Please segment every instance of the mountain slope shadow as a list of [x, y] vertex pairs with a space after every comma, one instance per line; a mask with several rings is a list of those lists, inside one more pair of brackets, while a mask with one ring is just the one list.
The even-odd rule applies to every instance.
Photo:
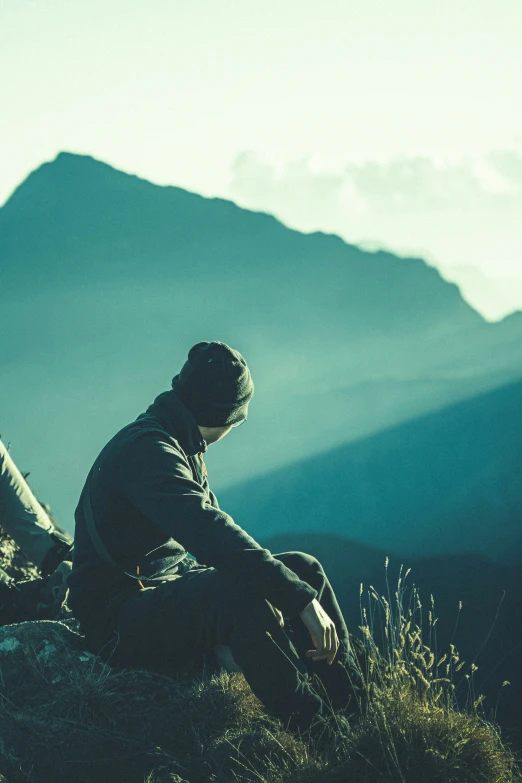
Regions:
[[[410, 556], [426, 556], [476, 552], [503, 562], [517, 564], [522, 556], [522, 482], [522, 382], [517, 382], [367, 437], [295, 463], [247, 482], [222, 490], [219, 497], [222, 506], [241, 524], [243, 519], [251, 535], [265, 538], [295, 530], [340, 535], [386, 550], [399, 551]], [[310, 424], [310, 438], [315, 435]]]

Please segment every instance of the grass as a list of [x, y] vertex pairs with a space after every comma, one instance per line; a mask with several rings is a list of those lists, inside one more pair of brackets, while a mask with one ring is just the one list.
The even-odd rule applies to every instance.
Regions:
[[117, 670], [81, 650], [81, 640], [59, 623], [31, 623], [11, 626], [0, 632], [24, 643], [16, 651], [0, 657], [0, 774], [10, 783], [190, 783], [248, 781], [260, 783], [359, 783], [515, 783], [522, 780], [515, 758], [501, 738], [498, 728], [483, 715], [480, 697], [473, 690], [474, 662], [462, 663], [453, 645], [444, 655], [436, 652], [437, 621], [432, 600], [426, 613], [415, 588], [406, 590], [406, 579], [400, 575], [396, 591], [382, 596], [361, 586], [361, 642], [357, 649], [365, 687], [348, 736], [342, 733], [320, 750], [285, 731], [281, 724], [266, 715], [242, 675], [223, 672], [178, 673], [172, 676], [141, 670]]
[[[426, 618], [417, 589], [407, 590], [401, 569], [396, 590], [392, 597], [388, 586], [387, 595], [379, 596], [370, 585], [365, 606], [361, 603], [362, 629], [368, 654], [365, 675], [368, 697], [362, 716], [355, 728], [348, 769], [353, 780], [376, 781], [438, 781], [446, 783], [499, 783], [520, 780], [520, 770], [513, 755], [503, 742], [498, 727], [484, 717], [481, 697], [474, 693], [474, 674], [478, 668], [472, 660], [467, 666], [452, 643], [444, 655], [437, 654], [436, 631], [437, 622], [433, 597]], [[428, 639], [424, 640], [426, 626]]]

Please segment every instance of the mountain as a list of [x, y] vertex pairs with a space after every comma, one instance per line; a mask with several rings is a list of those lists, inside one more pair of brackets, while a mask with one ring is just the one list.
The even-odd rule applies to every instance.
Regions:
[[[473, 552], [504, 562], [518, 562], [522, 554], [522, 382], [517, 382], [360, 440], [313, 456], [286, 467], [222, 491], [219, 497], [221, 505], [255, 537], [264, 538], [282, 534], [312, 532], [341, 535], [362, 543], [407, 556], [427, 556]], [[320, 443], [311, 427], [309, 433], [319, 451]]]
[[[344, 337], [367, 336], [383, 332], [410, 335], [412, 318], [420, 331], [437, 330], [446, 333], [480, 324], [483, 319], [463, 301], [456, 286], [444, 283], [437, 272], [418, 259], [400, 259], [384, 252], [364, 253], [337, 237], [320, 234], [306, 235], [288, 229], [271, 216], [249, 212], [221, 199], [207, 199], [178, 188], [155, 186], [90, 158], [62, 153], [54, 162], [42, 165], [17, 189], [0, 213], [3, 284], [17, 291], [22, 282], [36, 290], [121, 283], [159, 283], [173, 286], [170, 292], [177, 308], [184, 303], [175, 297], [189, 280], [199, 289], [200, 304], [221, 311], [226, 301], [215, 302], [211, 292], [228, 299], [230, 311], [239, 306], [250, 322], [269, 329], [284, 327], [284, 336], [310, 326], [312, 305], [318, 318], [315, 329], [328, 335], [328, 327], [335, 322]], [[328, 323], [321, 324], [320, 314], [328, 308]], [[247, 309], [243, 300], [250, 295]]]
[[442, 275], [448, 280], [456, 283], [469, 303], [476, 307], [489, 318], [498, 319], [505, 314], [522, 306], [522, 279], [513, 277], [491, 276], [485, 273], [478, 267], [462, 265], [438, 267]]
[[5, 337], [0, 343], [0, 435], [11, 442], [13, 455], [22, 468], [31, 472], [31, 482], [39, 496], [51, 503], [61, 524], [71, 528], [72, 512], [90, 464], [109, 436], [144, 410], [178, 370], [193, 343], [219, 338], [239, 349], [246, 356], [257, 386], [247, 425], [210, 452], [208, 462], [216, 489], [316, 452], [317, 444], [308, 436], [311, 421], [324, 450], [511, 381], [522, 375], [522, 318], [507, 319], [501, 324], [489, 324], [463, 300], [457, 287], [420, 259], [363, 251], [332, 235], [292, 231], [270, 215], [250, 212], [222, 199], [208, 199], [175, 187], [159, 187], [86, 156], [63, 153], [31, 174], [0, 210], [0, 307]]

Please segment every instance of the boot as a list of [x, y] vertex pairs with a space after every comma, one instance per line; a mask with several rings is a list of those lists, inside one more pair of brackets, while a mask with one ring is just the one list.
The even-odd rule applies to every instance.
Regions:
[[[68, 592], [67, 579], [72, 567], [70, 562], [64, 561], [58, 567], [54, 573], [47, 577], [4, 585], [0, 585], [3, 597], [1, 618], [4, 624], [17, 623], [34, 620], [52, 620], [57, 616], [67, 597]], [[8, 592], [4, 591], [7, 586]]]

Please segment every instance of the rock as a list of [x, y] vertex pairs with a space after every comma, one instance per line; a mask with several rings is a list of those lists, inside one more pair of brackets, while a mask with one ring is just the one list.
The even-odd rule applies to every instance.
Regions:
[[[0, 783], [3, 774], [10, 783], [112, 783], [119, 780], [129, 783], [183, 783], [206, 780], [212, 757], [202, 758], [213, 750], [211, 739], [227, 719], [227, 705], [236, 715], [236, 692], [229, 690], [225, 674], [211, 678], [172, 677], [144, 670], [112, 667], [86, 649], [84, 637], [58, 621], [32, 621], [0, 627]], [[202, 744], [199, 734], [206, 731], [210, 737]], [[196, 777], [183, 773], [192, 768], [197, 771]], [[208, 720], [209, 729], [202, 728]]]
[[23, 689], [29, 688], [32, 678], [40, 688], [43, 680], [48, 684], [60, 677], [64, 667], [70, 668], [75, 665], [93, 661], [97, 658], [85, 649], [85, 638], [60, 622], [52, 621], [32, 621], [0, 627], [0, 670], [3, 680], [12, 684], [17, 680], [23, 679]]

